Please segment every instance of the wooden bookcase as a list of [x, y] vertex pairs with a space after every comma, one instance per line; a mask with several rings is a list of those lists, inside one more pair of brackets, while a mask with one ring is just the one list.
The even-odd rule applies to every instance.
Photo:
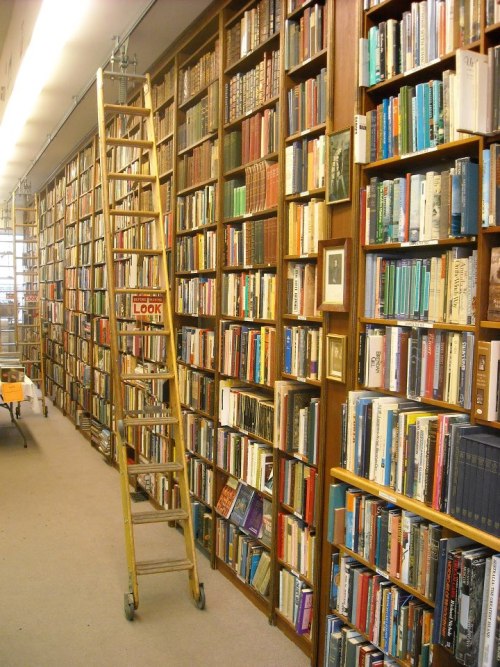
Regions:
[[[398, 398], [417, 398], [423, 410], [427, 408], [466, 415], [473, 424], [480, 424], [496, 428], [497, 424], [475, 419], [467, 398], [467, 386], [459, 392], [431, 396], [426, 390], [407, 395], [406, 386], [395, 389], [384, 380], [382, 387], [371, 383], [359, 372], [369, 351], [365, 347], [365, 333], [376, 328], [386, 331], [391, 327], [445, 337], [459, 335], [463, 341], [467, 336], [472, 346], [467, 383], [473, 398], [475, 389], [475, 357], [478, 340], [496, 339], [496, 323], [486, 321], [488, 294], [490, 248], [498, 244], [496, 227], [481, 229], [481, 175], [478, 182], [476, 215], [479, 221], [475, 233], [444, 234], [425, 236], [427, 240], [378, 236], [368, 229], [370, 222], [364, 215], [365, 199], [363, 189], [376, 187], [375, 177], [382, 182], [410, 174], [439, 173], [455, 166], [458, 158], [469, 157], [479, 163], [479, 174], [482, 174], [482, 150], [498, 138], [498, 134], [488, 137], [463, 134], [449, 137], [447, 141], [419, 150], [408, 149], [399, 151], [394, 157], [377, 155], [366, 164], [359, 167], [355, 176], [354, 207], [359, 224], [354, 261], [357, 266], [357, 325], [350, 330], [357, 333], [356, 340], [352, 340], [356, 353], [349, 386], [359, 390], [375, 390], [382, 396]], [[426, 317], [396, 316], [382, 304], [379, 312], [364, 309], [369, 298], [372, 266], [370, 256], [377, 254], [385, 261], [430, 258], [451, 252], [456, 247], [457, 256], [477, 254], [477, 289], [474, 318], [468, 320], [450, 316], [428, 321]], [[404, 73], [396, 73], [373, 85], [359, 88], [356, 113], [367, 114], [391, 96], [397, 96], [403, 86], [413, 86], [442, 78], [445, 70], [455, 70], [457, 47], [486, 54], [488, 47], [498, 44], [498, 26], [486, 27], [486, 2], [470, 2], [471, 16], [477, 19], [477, 35], [472, 20], [469, 26], [471, 37], [465, 39], [459, 25], [459, 3], [454, 3], [455, 19], [448, 43], [453, 45], [425, 62], [407, 67]], [[411, 497], [367, 478], [371, 473], [351, 470], [352, 465], [346, 464], [341, 431], [342, 419], [339, 414], [337, 426], [338, 443], [335, 447], [330, 483], [341, 482], [404, 511], [413, 512], [430, 523], [441, 527], [443, 537], [463, 536], [498, 553], [500, 546], [499, 539]], [[401, 579], [388, 576], [373, 563], [346, 547], [342, 541], [332, 547], [325, 541], [323, 573], [330, 581], [332, 565], [327, 550], [349, 556], [373, 573], [383, 577], [433, 609], [435, 601], [420, 590], [401, 583]], [[372, 28], [391, 19], [401, 20], [403, 13], [410, 10], [412, 3], [386, 0], [364, 11], [359, 7], [359, 37], [367, 39]], [[458, 665], [452, 653], [438, 644], [434, 644], [434, 665]], [[325, 582], [322, 588], [326, 613], [336, 613], [328, 599], [329, 586]], [[345, 624], [356, 629], [346, 618], [340, 615]], [[407, 665], [407, 661], [396, 659], [396, 664]], [[326, 536], [327, 526], [324, 522], [323, 529]], [[325, 503], [327, 503], [327, 490], [325, 486]], [[366, 139], [370, 143], [369, 128]]]

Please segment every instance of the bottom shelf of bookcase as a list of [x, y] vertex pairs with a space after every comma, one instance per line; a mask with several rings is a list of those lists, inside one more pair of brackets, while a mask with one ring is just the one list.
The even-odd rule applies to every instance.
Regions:
[[308, 656], [311, 656], [312, 648], [312, 641], [309, 635], [298, 635], [292, 622], [277, 609], [275, 611], [275, 622], [276, 626]]
[[250, 586], [241, 580], [233, 569], [226, 563], [218, 557], [216, 557], [215, 562], [217, 569], [228, 579], [258, 608], [271, 620], [271, 603]]
[[333, 467], [330, 471], [331, 477], [367, 492], [375, 496], [393, 503], [402, 508], [415, 513], [430, 521], [435, 522], [453, 532], [471, 539], [496, 551], [500, 551], [500, 539], [465, 523], [459, 521], [450, 515], [437, 511], [423, 503], [396, 492], [391, 489], [370, 481], [340, 467]]

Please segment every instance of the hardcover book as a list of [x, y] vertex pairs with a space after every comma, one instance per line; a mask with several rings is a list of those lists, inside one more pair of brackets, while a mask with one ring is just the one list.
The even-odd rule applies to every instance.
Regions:
[[500, 247], [495, 247], [491, 249], [490, 269], [489, 282], [489, 291], [488, 306], [487, 319], [491, 321], [500, 321]]

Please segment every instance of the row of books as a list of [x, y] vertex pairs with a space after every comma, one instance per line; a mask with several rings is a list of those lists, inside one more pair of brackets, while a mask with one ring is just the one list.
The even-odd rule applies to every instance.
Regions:
[[409, 399], [426, 398], [444, 402], [470, 409], [472, 401], [474, 334], [470, 332], [457, 333], [437, 330], [395, 327], [378, 328], [374, 326], [368, 326], [365, 332], [360, 336], [359, 378], [360, 384], [372, 389], [380, 388], [405, 394]]
[[396, 259], [394, 255], [368, 254], [366, 258], [365, 291], [365, 317], [370, 318], [412, 320], [419, 322], [443, 322], [454, 324], [470, 325], [475, 323], [475, 307], [477, 284], [477, 251], [464, 246], [456, 246], [436, 256], [414, 256]]
[[155, 80], [152, 86], [152, 93], [153, 107], [156, 108], [163, 104], [168, 98], [174, 94], [175, 86], [175, 68], [172, 66], [166, 69], [161, 79]]
[[158, 142], [168, 135], [173, 133], [174, 129], [174, 106], [172, 102], [165, 108], [158, 112], [155, 112], [153, 118], [155, 134]]
[[315, 505], [317, 473], [316, 469], [294, 458], [284, 457], [280, 459], [280, 475], [279, 498], [281, 503], [292, 509], [295, 516], [303, 520], [310, 526], [316, 526], [315, 515]]
[[216, 523], [216, 556], [226, 563], [245, 581], [249, 584], [264, 597], [268, 597], [270, 588], [271, 570], [271, 560], [269, 552], [260, 544], [240, 531], [237, 526], [217, 516]]
[[213, 414], [215, 394], [215, 382], [212, 376], [182, 365], [180, 365], [178, 370], [179, 384], [179, 396], [182, 403], [189, 406], [194, 410], [199, 410], [209, 414]]
[[488, 49], [487, 54], [482, 54], [471, 51], [458, 50], [456, 56], [457, 88], [456, 111], [456, 122], [458, 130], [474, 133], [494, 133], [500, 129], [500, 105], [498, 101], [500, 90], [499, 78], [500, 74], [500, 45]]
[[236, 72], [225, 85], [224, 121], [226, 124], [235, 121], [245, 115], [257, 110], [260, 106], [279, 96], [279, 50], [265, 52], [260, 62], [253, 68], [245, 72]]
[[222, 277], [222, 289], [221, 310], [223, 315], [251, 319], [263, 319], [274, 320], [276, 312], [276, 274], [271, 272], [258, 270], [254, 272], [232, 273], [225, 273]]
[[237, 22], [227, 30], [226, 35], [227, 42], [226, 51], [226, 68], [230, 66], [250, 53], [279, 30], [281, 17], [281, 0], [260, 0], [255, 6], [245, 11]]
[[206, 509], [205, 505], [194, 499], [191, 499], [191, 509], [193, 529], [193, 534], [195, 539], [198, 544], [208, 551], [211, 551], [212, 541], [212, 534], [213, 520], [212, 513]]
[[330, 484], [328, 535], [328, 540], [337, 545], [343, 545], [360, 556], [381, 574], [386, 574], [413, 588], [430, 601], [434, 601], [436, 596], [439, 542], [442, 537], [442, 528], [436, 524], [428, 522], [415, 513], [399, 508], [381, 499], [341, 483]]
[[213, 50], [209, 50], [201, 56], [199, 60], [193, 64], [181, 69], [179, 73], [178, 81], [179, 99], [179, 104], [183, 104], [202, 89], [207, 86], [218, 76], [219, 70], [219, 40], [216, 38]]
[[215, 315], [216, 305], [216, 283], [215, 278], [209, 278], [201, 276], [191, 278], [177, 278], [176, 282], [175, 299], [175, 311], [182, 314], [197, 315]]
[[273, 452], [270, 446], [259, 442], [243, 434], [223, 428], [218, 430], [217, 443], [217, 465], [238, 479], [256, 489], [272, 495], [273, 481]]
[[316, 540], [315, 530], [300, 519], [292, 514], [278, 512], [277, 539], [277, 557], [288, 565], [293, 571], [298, 573], [309, 581], [312, 581], [314, 576], [314, 567]]
[[302, 459], [313, 465], [317, 463], [318, 451], [320, 401], [317, 390], [306, 386], [302, 383], [290, 381], [276, 381], [275, 386], [276, 421], [275, 430], [277, 438], [275, 446], [286, 453]]
[[277, 257], [277, 217], [245, 221], [237, 224], [229, 224], [225, 226], [225, 265], [230, 267], [239, 266], [244, 267], [256, 265], [275, 265]]
[[181, 272], [206, 270], [208, 269], [215, 270], [216, 264], [216, 247], [217, 235], [214, 230], [207, 230], [192, 236], [182, 236], [177, 240], [176, 249], [176, 271]]
[[280, 613], [284, 615], [295, 628], [298, 635], [310, 635], [312, 626], [313, 592], [312, 588], [296, 574], [282, 567], [279, 573], [279, 593], [278, 608]]
[[341, 554], [339, 565], [339, 582], [336, 609], [370, 641], [388, 655], [415, 665], [429, 663], [433, 625], [433, 611], [430, 607], [378, 574], [367, 568], [353, 558]]
[[261, 538], [263, 531], [263, 514], [264, 510], [263, 501], [263, 497], [254, 489], [250, 486], [239, 481], [230, 475], [220, 492], [215, 509], [223, 518], [228, 519], [242, 530], [256, 538]]
[[236, 129], [227, 133], [224, 138], [224, 171], [226, 172], [264, 157], [270, 154], [277, 152], [279, 139], [279, 106], [277, 102], [275, 107], [268, 108], [244, 119], [241, 124], [241, 129]]
[[316, 264], [310, 263], [299, 263], [289, 262], [287, 268], [286, 297], [286, 313], [294, 315], [305, 316], [319, 316], [319, 312], [316, 301], [317, 283], [317, 275]]
[[245, 178], [229, 179], [224, 185], [224, 214], [227, 219], [266, 210], [276, 207], [278, 202], [279, 163], [262, 160], [245, 168]]
[[411, 86], [402, 86], [398, 94], [384, 99], [371, 111], [366, 114], [367, 155], [370, 162], [404, 155], [429, 149], [460, 138], [455, 118], [456, 80], [455, 72], [447, 70], [442, 75], [442, 80], [436, 79]]
[[200, 140], [207, 135], [217, 130], [218, 126], [219, 101], [218, 98], [218, 82], [216, 81], [208, 86], [207, 95], [201, 99], [198, 103], [186, 110], [184, 122], [179, 124], [177, 129], [178, 145], [178, 150], [182, 151]]
[[467, 26], [467, 35], [464, 27], [458, 33], [458, 44], [455, 43], [455, 18], [453, 3], [448, 0], [428, 0], [424, 2], [412, 2], [409, 10], [403, 12], [400, 20], [393, 18], [382, 21], [368, 30], [367, 38], [361, 41], [361, 55], [364, 68], [361, 73], [360, 84], [370, 86], [425, 65], [454, 51], [457, 46], [462, 46], [479, 38], [480, 22], [480, 1], [474, 2], [475, 21]]
[[196, 146], [191, 152], [182, 154], [179, 159], [177, 164], [178, 186], [179, 191], [207, 180], [217, 178], [218, 174], [218, 139], [204, 141], [202, 144]]
[[322, 376], [322, 346], [320, 342], [322, 339], [322, 327], [298, 326], [284, 326], [284, 372], [298, 377], [313, 380], [320, 380]]
[[498, 457], [498, 437], [480, 426], [471, 426], [465, 414], [441, 413], [431, 408], [422, 409], [421, 405], [387, 397], [381, 397], [371, 392], [350, 392], [346, 417], [343, 465], [354, 473], [372, 480], [454, 516], [459, 520], [495, 535], [500, 533], [500, 522], [495, 513], [495, 498], [493, 490], [498, 482], [498, 473], [495, 462]]
[[322, 135], [313, 139], [303, 139], [286, 146], [285, 153], [285, 194], [289, 195], [325, 187], [326, 135]]
[[208, 185], [203, 188], [187, 195], [181, 196], [177, 198], [177, 213], [176, 218], [177, 232], [192, 230], [217, 223], [217, 185]]
[[188, 483], [190, 492], [205, 503], [209, 505], [211, 504], [212, 500], [213, 470], [203, 461], [195, 457], [188, 457], [187, 459], [188, 477]]
[[423, 174], [408, 174], [392, 179], [382, 179], [376, 176], [372, 177], [366, 187], [361, 190], [361, 226], [364, 231], [363, 238], [365, 244], [400, 242], [420, 242], [459, 236], [466, 236], [478, 234], [478, 214], [479, 186], [478, 182], [479, 166], [468, 157], [456, 159], [454, 167], [439, 172], [429, 171]]
[[244, 386], [239, 385], [233, 380], [222, 380], [219, 384], [219, 418], [220, 426], [228, 426], [263, 439], [269, 443], [273, 443], [274, 409], [274, 402], [271, 395], [261, 391], [251, 390]]
[[334, 614], [329, 614], [326, 619], [325, 667], [394, 667], [398, 664], [392, 659], [388, 657], [379, 649], [363, 637], [360, 633], [346, 625], [343, 620]]
[[225, 375], [258, 384], [269, 386], [274, 382], [275, 374], [276, 332], [274, 327], [267, 326], [259, 327], [245, 326], [229, 321], [222, 320], [220, 324], [221, 355], [220, 370]]
[[171, 139], [166, 142], [159, 145], [157, 150], [158, 170], [158, 174], [164, 174], [172, 170], [174, 165], [174, 160], [173, 139]]
[[298, 19], [287, 19], [285, 26], [285, 69], [288, 70], [313, 57], [327, 47], [328, 21], [327, 5], [317, 3], [312, 6], [306, 7], [303, 13]]
[[213, 421], [197, 414], [189, 410], [183, 410], [182, 413], [186, 447], [190, 452], [198, 454], [207, 459], [212, 460], [214, 445], [214, 435], [215, 431]]
[[215, 335], [213, 330], [184, 326], [177, 330], [177, 358], [185, 363], [208, 369], [214, 369], [215, 365]]
[[326, 68], [322, 68], [314, 78], [310, 78], [297, 84], [288, 90], [287, 96], [288, 100], [288, 135], [293, 135], [297, 133], [322, 124], [326, 123], [327, 95], [327, 87]]
[[311, 198], [307, 203], [290, 202], [288, 208], [288, 221], [287, 228], [288, 232], [287, 241], [287, 253], [293, 256], [315, 254], [318, 252], [318, 241], [324, 239], [326, 234], [326, 207], [324, 199]]
[[445, 545], [440, 546], [440, 568], [437, 576], [443, 591], [436, 603], [434, 626], [433, 641], [442, 645], [453, 653], [459, 664], [486, 667], [496, 664], [498, 657], [500, 631], [498, 583], [500, 563], [500, 554], [492, 554], [490, 550], [468, 542], [463, 538], [450, 538]]

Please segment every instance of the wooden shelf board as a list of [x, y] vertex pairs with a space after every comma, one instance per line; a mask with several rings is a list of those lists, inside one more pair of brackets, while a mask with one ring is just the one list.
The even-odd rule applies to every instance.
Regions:
[[421, 502], [405, 496], [385, 487], [358, 476], [340, 467], [334, 467], [329, 471], [332, 478], [337, 479], [397, 505], [402, 508], [415, 513], [430, 521], [437, 523], [455, 533], [460, 534], [496, 551], [500, 551], [500, 539], [462, 522], [449, 515], [434, 509]]

